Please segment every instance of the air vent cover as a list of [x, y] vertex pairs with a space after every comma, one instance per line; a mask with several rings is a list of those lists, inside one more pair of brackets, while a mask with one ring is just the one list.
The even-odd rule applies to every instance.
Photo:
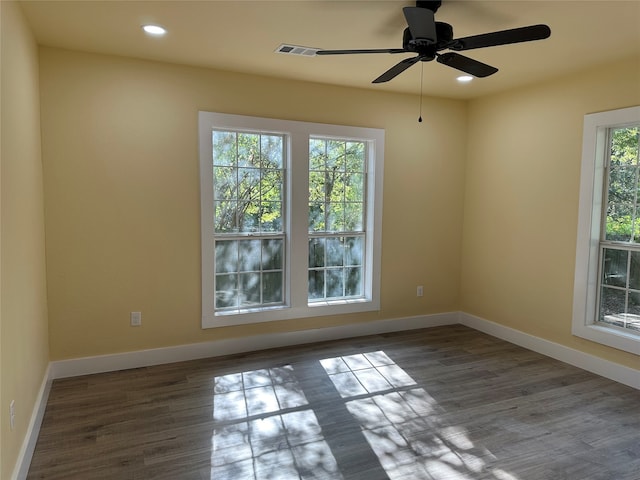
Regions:
[[321, 49], [308, 47], [285, 44], [281, 44], [275, 51], [278, 53], [294, 55], [307, 56], [315, 56], [317, 51]]

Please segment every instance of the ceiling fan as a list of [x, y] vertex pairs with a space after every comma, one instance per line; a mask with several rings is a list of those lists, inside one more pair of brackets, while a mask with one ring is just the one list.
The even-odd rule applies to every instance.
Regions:
[[[442, 1], [417, 1], [415, 7], [404, 7], [403, 12], [408, 26], [403, 33], [402, 48], [379, 49], [317, 50], [316, 55], [370, 54], [379, 53], [414, 53], [418, 55], [403, 60], [375, 79], [372, 83], [381, 83], [389, 81], [419, 61], [425, 62], [435, 60], [440, 63], [477, 77], [486, 77], [497, 72], [496, 68], [455, 52], [544, 39], [550, 37], [551, 31], [547, 25], [541, 24], [453, 39], [453, 29], [451, 25], [443, 22], [435, 21], [435, 13], [441, 5]], [[454, 50], [449, 52], [439, 53], [444, 50]]]

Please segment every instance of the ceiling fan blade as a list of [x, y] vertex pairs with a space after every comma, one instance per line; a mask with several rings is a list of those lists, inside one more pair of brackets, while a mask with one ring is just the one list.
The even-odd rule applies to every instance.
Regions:
[[388, 53], [392, 54], [399, 53], [406, 53], [406, 50], [402, 49], [353, 49], [349, 50], [318, 50], [315, 55], [331, 55], [354, 54], [367, 54]]
[[414, 40], [426, 40], [432, 43], [437, 41], [436, 27], [435, 25], [434, 12], [428, 9], [419, 7], [404, 7], [403, 10], [409, 29]]
[[551, 31], [547, 25], [540, 24], [495, 32], [455, 39], [453, 44], [448, 48], [458, 51], [474, 49], [494, 46], [539, 40], [550, 37]]
[[400, 62], [392, 67], [373, 81], [372, 83], [382, 83], [387, 82], [395, 77], [407, 69], [411, 66], [419, 61], [421, 57], [418, 54], [418, 56], [405, 59]]
[[497, 72], [499, 70], [494, 67], [454, 52], [449, 52], [442, 54], [437, 55], [437, 62], [462, 71], [464, 72], [480, 78], [489, 76]]

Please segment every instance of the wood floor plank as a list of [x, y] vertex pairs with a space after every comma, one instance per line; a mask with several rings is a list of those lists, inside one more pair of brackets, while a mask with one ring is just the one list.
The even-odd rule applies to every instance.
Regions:
[[423, 480], [640, 480], [640, 392], [463, 326], [458, 325], [305, 345], [58, 380], [54, 381], [27, 479], [256, 480], [264, 479]]

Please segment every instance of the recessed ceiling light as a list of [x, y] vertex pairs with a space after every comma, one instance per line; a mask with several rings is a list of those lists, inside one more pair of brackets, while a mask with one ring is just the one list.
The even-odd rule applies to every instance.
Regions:
[[151, 34], [149, 35], [161, 36], [167, 33], [167, 30], [163, 27], [162, 26], [149, 24], [150, 25], [143, 25], [142, 28], [146, 33]]
[[457, 81], [462, 83], [466, 83], [472, 81], [473, 79], [473, 77], [468, 75], [465, 75], [457, 77]]

